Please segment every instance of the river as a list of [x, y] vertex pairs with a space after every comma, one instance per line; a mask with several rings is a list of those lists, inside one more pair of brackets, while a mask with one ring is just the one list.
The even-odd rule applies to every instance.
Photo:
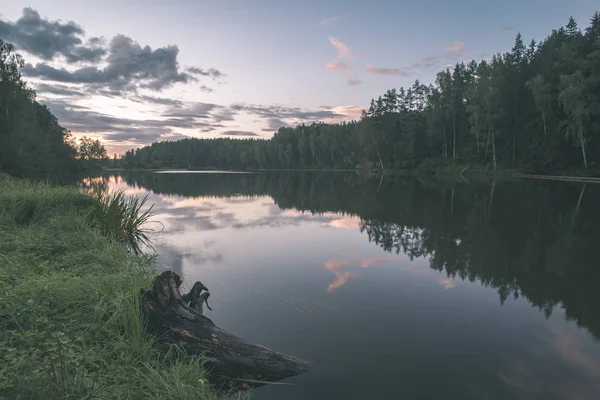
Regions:
[[188, 288], [198, 279], [211, 289], [209, 316], [222, 329], [277, 350], [302, 358], [311, 364], [309, 373], [283, 381], [291, 385], [270, 385], [254, 390], [253, 399], [508, 399], [598, 399], [600, 395], [600, 260], [597, 253], [600, 235], [600, 185], [529, 181], [475, 183], [467, 180], [451, 183], [386, 176], [368, 176], [350, 172], [189, 173], [163, 173], [142, 172], [113, 174], [99, 179], [96, 183], [140, 196], [148, 194], [156, 215], [152, 236], [160, 267], [181, 273]]

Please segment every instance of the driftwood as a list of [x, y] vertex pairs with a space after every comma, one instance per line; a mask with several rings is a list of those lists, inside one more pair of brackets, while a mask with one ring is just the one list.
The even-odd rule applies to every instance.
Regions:
[[[190, 292], [184, 296], [180, 292], [181, 278], [175, 273], [167, 271], [156, 277], [151, 287], [143, 292], [142, 299], [143, 310], [147, 320], [147, 329], [165, 341], [182, 343], [190, 354], [203, 354], [210, 377], [217, 381], [231, 380], [247, 382], [252, 381], [261, 381], [272, 382], [303, 373], [308, 369], [307, 363], [297, 358], [277, 352], [260, 345], [252, 343], [218, 328], [210, 319], [203, 315], [203, 306], [204, 302], [210, 310], [207, 301], [210, 294], [205, 286], [200, 282], [196, 282]], [[249, 386], [258, 386], [251, 382]]]

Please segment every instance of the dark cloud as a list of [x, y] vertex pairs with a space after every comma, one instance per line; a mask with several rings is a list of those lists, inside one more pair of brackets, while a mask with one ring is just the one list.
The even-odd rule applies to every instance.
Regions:
[[515, 27], [511, 26], [504, 26], [499, 29], [502, 31], [511, 31], [515, 30]]
[[327, 119], [340, 119], [347, 116], [332, 110], [330, 106], [322, 109], [314, 110], [308, 110], [295, 107], [290, 107], [275, 105], [268, 106], [258, 105], [254, 105], [238, 103], [230, 106], [231, 109], [241, 112], [245, 112], [266, 119], [267, 126], [260, 129], [264, 132], [271, 132], [276, 131], [280, 128], [294, 125], [301, 122], [304, 123], [318, 122]]
[[44, 63], [39, 63], [35, 66], [28, 64], [21, 70], [25, 75], [47, 79], [54, 81], [84, 84], [89, 84], [95, 87], [107, 87], [114, 90], [131, 90], [140, 87], [159, 91], [176, 83], [185, 83], [196, 80], [193, 76], [179, 71], [177, 59], [179, 51], [178, 47], [173, 45], [152, 50], [149, 46], [142, 47], [132, 39], [123, 35], [117, 35], [111, 40], [108, 57], [106, 58], [107, 66], [103, 68], [93, 66], [83, 67], [73, 71], [62, 68], [58, 69]]
[[424, 57], [417, 62], [411, 65], [411, 68], [416, 69], [427, 69], [439, 67], [444, 61], [443, 61], [442, 57], [438, 56], [427, 56], [429, 57]]
[[196, 102], [192, 102], [182, 105], [184, 106], [178, 105], [180, 106], [169, 108], [165, 113], [161, 114], [166, 117], [181, 117], [204, 118], [211, 118], [211, 111], [219, 109], [223, 109], [223, 107], [216, 104], [208, 103]]
[[320, 120], [328, 118], [338, 118], [344, 116], [331, 110], [305, 110], [300, 108], [275, 105], [267, 106], [242, 104], [238, 103], [230, 106], [231, 109], [238, 111], [244, 111], [251, 114], [257, 115], [264, 118], [283, 119], [317, 120]]
[[83, 97], [87, 95], [84, 91], [77, 89], [79, 88], [62, 85], [52, 85], [44, 83], [37, 83], [35, 86], [37, 92], [54, 94], [54, 95], [74, 97]]
[[214, 79], [224, 76], [222, 72], [215, 68], [203, 69], [195, 67], [189, 67], [185, 69], [187, 70], [186, 71], [191, 74], [210, 77]]
[[212, 118], [215, 122], [219, 123], [225, 121], [233, 121], [236, 114], [237, 113], [229, 109], [223, 109], [213, 114], [212, 113]]
[[259, 135], [253, 132], [245, 131], [238, 131], [231, 130], [222, 132], [221, 131], [221, 135], [228, 136], [259, 136]]
[[280, 128], [283, 127], [291, 126], [284, 121], [278, 118], [271, 118], [267, 120], [267, 127], [261, 130], [266, 132], [269, 131], [271, 132], [276, 131]]
[[231, 227], [235, 229], [249, 229], [268, 226], [268, 227], [297, 226], [306, 223], [328, 223], [340, 217], [327, 216], [316, 214], [304, 214], [292, 215], [271, 215], [251, 221], [234, 223]]
[[166, 132], [162, 132], [160, 129], [155, 131], [145, 131], [143, 132], [139, 130], [128, 132], [112, 133], [104, 139], [107, 140], [117, 142], [138, 142], [143, 139], [144, 141], [153, 142], [161, 139]]
[[166, 98], [161, 98], [152, 96], [142, 95], [138, 95], [130, 97], [131, 100], [140, 103], [149, 103], [174, 107], [181, 107], [183, 104], [183, 102], [179, 100]]
[[110, 141], [127, 141], [144, 144], [159, 140], [176, 140], [187, 136], [175, 133], [173, 129], [212, 129], [223, 126], [202, 121], [190, 116], [140, 120], [116, 117], [96, 112], [87, 107], [67, 104], [61, 101], [49, 100], [42, 100], [58, 118], [61, 125], [75, 132], [101, 133], [104, 139]]
[[71, 21], [64, 23], [41, 18], [38, 12], [30, 8], [24, 8], [21, 17], [13, 23], [0, 19], [0, 36], [3, 40], [13, 43], [16, 47], [45, 60], [52, 60], [63, 55], [68, 63], [83, 62], [98, 62], [107, 52], [102, 39], [98, 38], [91, 38], [85, 46], [81, 38], [86, 32], [78, 25]]
[[[198, 76], [209, 77], [215, 79], [225, 75], [219, 70], [214, 68], [203, 69], [195, 67], [187, 68], [187, 72], [181, 71], [177, 60], [179, 49], [174, 45], [153, 49], [148, 46], [143, 47], [132, 39], [124, 35], [116, 35], [107, 46], [103, 38], [91, 37], [84, 43], [82, 38], [85, 34], [85, 30], [74, 22], [51, 21], [40, 17], [38, 12], [30, 8], [25, 8], [21, 17], [13, 23], [0, 19], [0, 36], [3, 40], [14, 43], [17, 47], [46, 61], [51, 61], [60, 58], [70, 63], [86, 62], [88, 65], [75, 69], [53, 66], [44, 61], [35, 65], [28, 64], [21, 70], [24, 75], [49, 81], [86, 85], [86, 91], [90, 92], [108, 89], [120, 96], [123, 91], [132, 92], [139, 88], [144, 88], [159, 91], [178, 83], [187, 83], [198, 80]], [[203, 85], [198, 89], [207, 92], [213, 92], [210, 87]]]
[[206, 133], [212, 132], [216, 130], [216, 127], [225, 127], [222, 125], [212, 125], [201, 129], [201, 132]]

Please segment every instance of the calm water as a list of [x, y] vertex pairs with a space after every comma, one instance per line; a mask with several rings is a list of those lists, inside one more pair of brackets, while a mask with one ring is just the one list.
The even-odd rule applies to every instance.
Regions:
[[487, 185], [450, 184], [361, 176], [351, 173], [172, 174], [140, 173], [106, 177], [103, 183], [142, 195], [148, 192], [164, 231], [153, 236], [161, 265], [182, 275], [189, 286], [199, 279], [211, 289], [211, 310], [206, 313], [217, 325], [239, 336], [310, 361], [310, 373], [287, 380], [292, 386], [267, 386], [254, 391], [254, 399], [596, 399], [600, 398], [600, 266], [598, 255], [600, 232], [600, 186], [546, 182], [491, 183]]

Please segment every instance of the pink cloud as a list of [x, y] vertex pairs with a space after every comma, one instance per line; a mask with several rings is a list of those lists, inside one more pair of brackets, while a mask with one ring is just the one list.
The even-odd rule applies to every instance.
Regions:
[[349, 280], [355, 276], [355, 273], [350, 271], [334, 271], [335, 275], [335, 280], [328, 286], [327, 291], [328, 292], [332, 292], [336, 289], [345, 285]]
[[343, 268], [349, 264], [349, 260], [339, 259], [335, 259], [333, 260], [329, 260], [324, 262], [324, 264], [325, 268], [332, 271]]
[[460, 54], [464, 53], [465, 48], [465, 44], [463, 42], [455, 41], [448, 49], [448, 51], [452, 53], [456, 53]]
[[328, 270], [334, 273], [335, 279], [327, 288], [327, 292], [331, 292], [343, 286], [356, 276], [356, 272], [346, 270], [348, 267], [359, 266], [363, 268], [368, 268], [374, 265], [389, 263], [402, 258], [398, 256], [378, 257], [365, 258], [361, 259], [357, 257], [356, 249], [350, 249], [345, 253], [349, 256], [345, 258], [328, 260], [324, 262], [324, 267]]
[[354, 86], [359, 85], [363, 82], [360, 80], [351, 78], [347, 80], [347, 84], [350, 86]]
[[345, 217], [347, 218], [342, 218], [334, 220], [325, 225], [331, 227], [346, 229], [358, 229], [360, 224], [360, 218], [356, 217]]
[[439, 281], [440, 285], [441, 285], [446, 289], [450, 289], [454, 287], [454, 282], [452, 279], [448, 278], [441, 278]]
[[353, 59], [354, 55], [349, 47], [344, 43], [340, 41], [336, 38], [331, 36], [328, 38], [330, 42], [338, 51], [338, 60], [345, 59]]
[[347, 121], [352, 120], [356, 120], [361, 118], [364, 107], [348, 105], [349, 106], [339, 106], [328, 108], [327, 109], [335, 113], [342, 116], [342, 117], [331, 118], [327, 119], [327, 118], [322, 121], [327, 122], [338, 122], [341, 120]]
[[376, 67], [371, 65], [367, 65], [366, 67], [366, 71], [373, 74], [384, 75], [402, 76], [407, 77], [411, 74], [403, 70], [396, 68]]
[[350, 69], [350, 67], [346, 64], [341, 62], [337, 62], [331, 61], [326, 65], [326, 69], [328, 70], [341, 72], [342, 71], [346, 71]]

